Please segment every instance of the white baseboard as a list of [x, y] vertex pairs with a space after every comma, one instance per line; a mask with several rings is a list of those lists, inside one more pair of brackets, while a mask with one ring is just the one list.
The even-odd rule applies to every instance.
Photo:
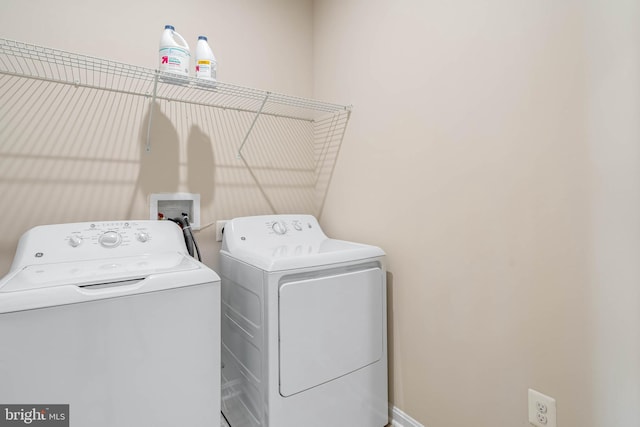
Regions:
[[394, 406], [390, 406], [390, 410], [391, 426], [396, 427], [426, 427], [420, 423], [404, 412], [398, 408]]

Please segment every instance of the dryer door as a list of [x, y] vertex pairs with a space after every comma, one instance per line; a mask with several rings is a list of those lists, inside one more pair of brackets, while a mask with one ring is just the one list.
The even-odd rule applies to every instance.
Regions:
[[279, 290], [280, 374], [280, 395], [287, 397], [340, 377], [377, 361], [383, 356], [383, 323], [385, 314], [383, 310], [383, 271], [379, 268], [370, 268], [365, 270], [288, 282], [281, 285]]

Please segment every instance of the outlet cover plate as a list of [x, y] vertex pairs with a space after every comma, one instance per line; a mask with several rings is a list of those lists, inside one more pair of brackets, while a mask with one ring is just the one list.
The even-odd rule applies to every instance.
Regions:
[[528, 418], [530, 424], [539, 427], [557, 427], [556, 414], [556, 400], [533, 389], [528, 389]]

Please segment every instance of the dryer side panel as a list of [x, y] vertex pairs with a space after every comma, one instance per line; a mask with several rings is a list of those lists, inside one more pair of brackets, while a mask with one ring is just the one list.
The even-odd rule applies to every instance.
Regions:
[[221, 324], [222, 336], [221, 356], [222, 360], [222, 412], [233, 427], [255, 427], [264, 426], [264, 405], [267, 383], [265, 366], [267, 355], [267, 349], [265, 345], [266, 335], [264, 315], [263, 271], [221, 254], [220, 260], [222, 292]]
[[377, 267], [363, 270], [288, 282], [279, 287], [280, 383], [280, 395], [287, 397], [343, 376], [380, 360], [383, 354], [384, 331], [383, 286], [383, 271]]

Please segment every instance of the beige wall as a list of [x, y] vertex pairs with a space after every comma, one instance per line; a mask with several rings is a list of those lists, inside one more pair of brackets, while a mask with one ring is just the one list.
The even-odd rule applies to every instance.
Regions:
[[[149, 218], [148, 198], [150, 193], [182, 191], [201, 194], [203, 224], [244, 215], [271, 213], [270, 209], [236, 153], [253, 116], [177, 103], [158, 103], [153, 117], [151, 153], [144, 152], [149, 111], [149, 99], [2, 76], [0, 99], [0, 207], [13, 218], [0, 224], [0, 275], [9, 268], [19, 236], [28, 228], [42, 224], [80, 221]], [[164, 24], [173, 24], [194, 49], [198, 34], [207, 34], [219, 62], [219, 80], [304, 97], [312, 96], [312, 4], [310, 0], [163, 1], [45, 1], [3, 0], [0, 4], [0, 36], [7, 38], [156, 69], [158, 44]], [[215, 226], [197, 233], [208, 265], [215, 265], [219, 246], [215, 241]], [[280, 210], [309, 212], [310, 208], [292, 196], [277, 206]], [[247, 146], [249, 161], [258, 164], [264, 160], [251, 154], [257, 143], [252, 139]], [[298, 178], [284, 176], [284, 187], [296, 187]], [[258, 129], [263, 136], [276, 125], [261, 121], [268, 130]], [[277, 183], [280, 175], [265, 178]], [[304, 161], [313, 161], [312, 151]]]
[[[526, 426], [526, 388], [532, 387], [558, 398], [559, 426], [628, 427], [635, 425], [640, 404], [640, 262], [640, 141], [639, 34], [640, 11], [636, 1], [471, 1], [259, 0], [166, 2], [5, 0], [0, 3], [1, 36], [155, 68], [157, 43], [163, 25], [170, 22], [191, 42], [200, 31], [208, 34], [220, 62], [220, 80], [297, 95], [354, 103], [354, 111], [321, 221], [331, 236], [378, 244], [388, 252], [391, 293], [391, 395], [393, 403], [429, 427]], [[127, 106], [124, 112], [102, 107], [84, 108], [81, 99], [95, 99], [96, 93], [65, 90], [48, 94], [70, 110], [57, 111], [45, 102], [46, 111], [58, 118], [81, 116], [82, 120], [64, 119], [59, 126], [38, 122], [39, 100], [22, 100], [31, 110], [28, 116], [0, 115], [0, 181], [3, 212], [17, 210], [10, 220], [0, 223], [0, 273], [7, 270], [21, 231], [36, 224], [106, 219], [146, 218], [148, 192], [187, 191], [203, 193], [203, 223], [233, 216], [268, 212], [245, 177], [233, 166], [233, 152], [220, 148], [218, 131], [196, 120], [202, 112], [162, 109], [154, 131], [162, 143], [154, 145], [150, 156], [141, 152], [145, 102], [116, 98], [110, 104]], [[217, 247], [210, 228], [198, 234], [208, 264], [213, 265]]]
[[316, 98], [345, 97], [355, 106], [321, 220], [328, 234], [379, 245], [388, 252], [392, 305], [391, 370], [393, 403], [428, 427], [499, 426], [527, 426], [527, 388], [533, 388], [557, 398], [559, 426], [622, 427], [636, 426], [640, 399], [640, 133], [640, 8], [637, 1], [420, 1], [323, 0], [314, 3], [314, 85]]

